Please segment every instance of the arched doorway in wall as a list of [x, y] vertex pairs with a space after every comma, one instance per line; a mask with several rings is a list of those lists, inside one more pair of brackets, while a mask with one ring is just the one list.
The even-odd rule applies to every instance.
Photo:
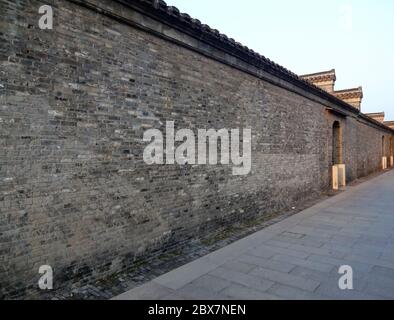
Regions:
[[332, 133], [332, 165], [334, 165], [343, 164], [343, 152], [342, 135], [342, 131], [341, 126], [339, 121], [335, 121], [333, 124]]
[[340, 121], [334, 121], [332, 128], [332, 163], [330, 169], [331, 175], [332, 187], [334, 190], [338, 190], [346, 186], [346, 168], [343, 162], [343, 144], [342, 129]]
[[382, 136], [382, 157], [385, 157], [385, 136]]

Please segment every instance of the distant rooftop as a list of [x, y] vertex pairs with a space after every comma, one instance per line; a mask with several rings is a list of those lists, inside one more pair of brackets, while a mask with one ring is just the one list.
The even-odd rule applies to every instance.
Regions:
[[336, 97], [358, 109], [359, 111], [361, 108], [361, 103], [363, 98], [363, 94], [362, 87], [340, 90], [337, 91], [334, 89], [336, 80], [336, 73], [335, 69], [331, 69], [331, 70], [303, 75], [299, 77], [317, 86]]
[[363, 98], [363, 91], [361, 86], [357, 88], [355, 88], [340, 90], [334, 92], [337, 97], [343, 100], [345, 100], [355, 98]]
[[318, 72], [309, 74], [301, 75], [300, 78], [307, 80], [313, 80], [313, 82], [327, 81], [332, 80], [335, 82], [336, 80], [336, 76], [335, 69], [331, 69], [333, 70]]
[[374, 113], [368, 113], [364, 114], [367, 115], [367, 116], [384, 124], [385, 124], [384, 119], [385, 117], [385, 113], [383, 112], [376, 112]]

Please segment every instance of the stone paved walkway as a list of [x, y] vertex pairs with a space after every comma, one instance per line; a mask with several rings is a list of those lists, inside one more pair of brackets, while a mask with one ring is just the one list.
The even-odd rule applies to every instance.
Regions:
[[[161, 276], [146, 284], [121, 295], [113, 299], [165, 299], [204, 299], [250, 299], [254, 300], [267, 299], [394, 299], [394, 169], [360, 185], [350, 187], [347, 191], [329, 199], [235, 243]], [[339, 275], [338, 270], [341, 265], [350, 265], [354, 272], [354, 290], [341, 291], [338, 286]]]

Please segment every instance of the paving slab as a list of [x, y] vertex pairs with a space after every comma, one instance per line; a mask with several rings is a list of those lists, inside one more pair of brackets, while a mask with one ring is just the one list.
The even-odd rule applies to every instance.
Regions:
[[[263, 300], [278, 299], [305, 300], [310, 299], [394, 299], [394, 169], [366, 182], [349, 188], [345, 191], [316, 205], [219, 250], [165, 274], [139, 287], [133, 289], [115, 298], [119, 300], [154, 299], [170, 300], [175, 299], [219, 299]], [[337, 272], [343, 264], [353, 267], [354, 290], [340, 290], [339, 279], [343, 276]]]

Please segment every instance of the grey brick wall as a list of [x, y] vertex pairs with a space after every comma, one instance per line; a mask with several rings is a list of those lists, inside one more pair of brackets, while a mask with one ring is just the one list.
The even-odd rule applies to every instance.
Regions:
[[[131, 265], [136, 257], [155, 254], [211, 231], [219, 226], [290, 208], [329, 189], [329, 173], [332, 115], [327, 116], [324, 104], [282, 88], [171, 42], [68, 1], [53, 0], [46, 2], [54, 6], [54, 30], [38, 30], [38, 8], [45, 2], [32, 0], [0, 0], [0, 149], [0, 288], [4, 297], [18, 297], [37, 285], [39, 265], [50, 264], [55, 272], [55, 287], [74, 282], [89, 281], [121, 270]], [[143, 132], [150, 128], [163, 129], [167, 120], [175, 121], [177, 128], [253, 128], [252, 172], [248, 176], [232, 177], [231, 166], [180, 166], [176, 165], [148, 166], [143, 162], [142, 153], [146, 144], [142, 142]], [[341, 120], [345, 128], [344, 145], [350, 180], [379, 170], [381, 162], [380, 148], [383, 131], [350, 117]], [[101, 5], [131, 17], [133, 12], [111, 1], [102, 1]]]

